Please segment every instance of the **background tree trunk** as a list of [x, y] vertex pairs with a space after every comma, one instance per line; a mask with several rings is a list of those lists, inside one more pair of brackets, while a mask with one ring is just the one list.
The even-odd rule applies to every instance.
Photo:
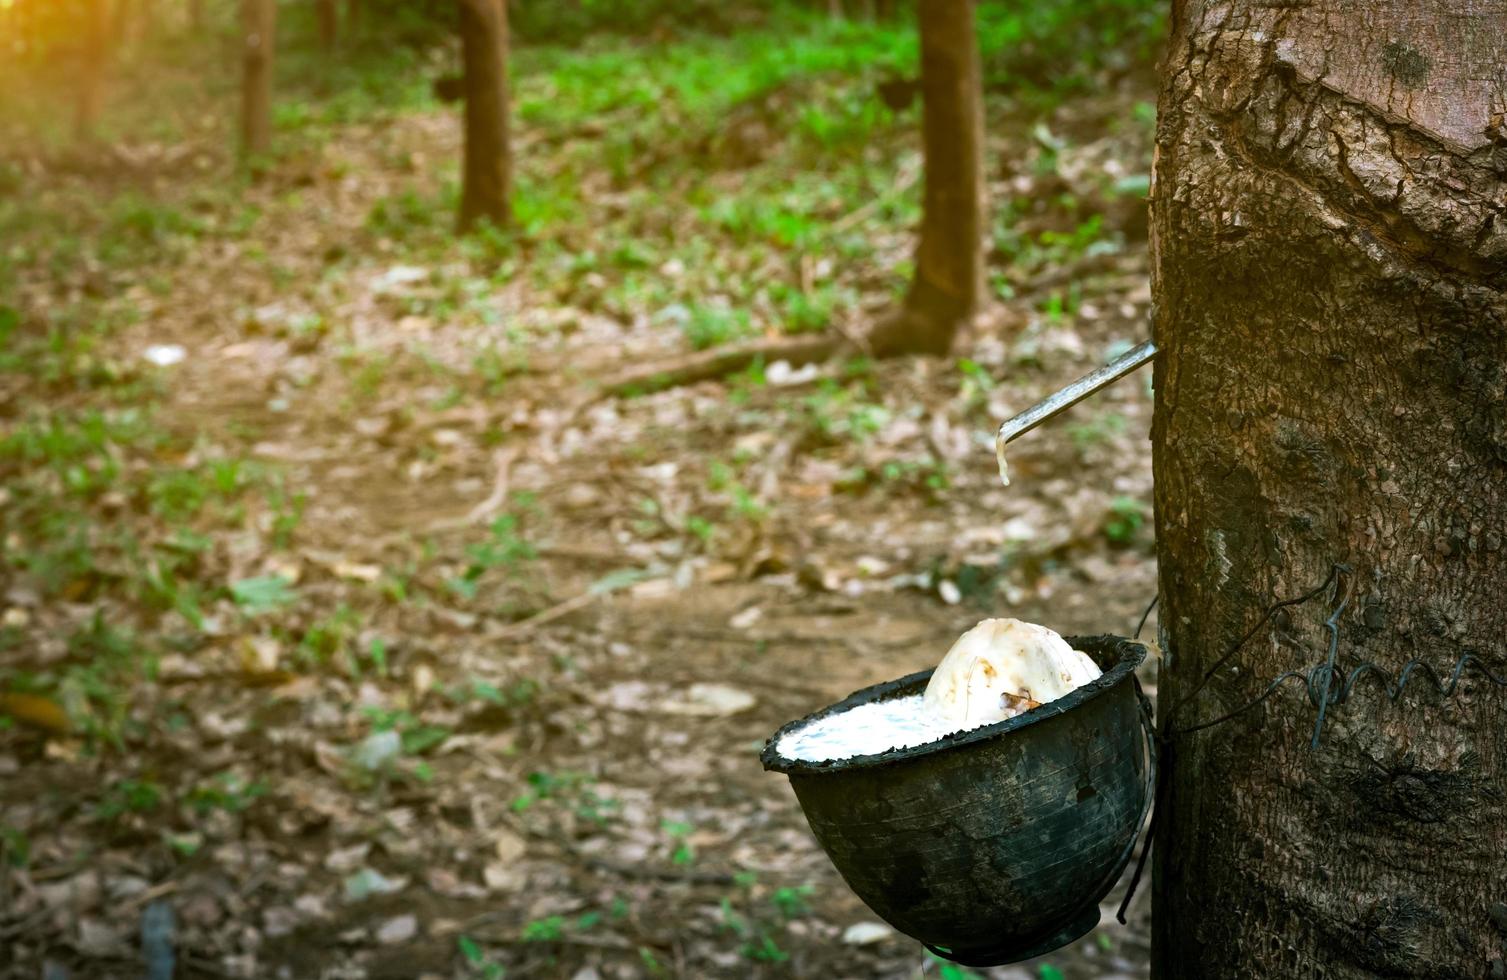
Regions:
[[109, 41], [111, 47], [118, 51], [129, 41], [129, 35], [135, 5], [134, 0], [112, 0], [108, 5]]
[[189, 0], [188, 9], [188, 18], [190, 30], [195, 33], [201, 32], [205, 24], [205, 0]]
[[275, 0], [242, 0], [243, 32], [242, 140], [241, 146], [243, 157], [256, 157], [266, 155], [271, 150], [271, 106], [276, 14]]
[[501, 227], [509, 222], [511, 165], [509, 142], [507, 62], [508, 46], [507, 0], [460, 0], [465, 90], [465, 141], [459, 227], [464, 232], [484, 218]]
[[316, 0], [316, 11], [319, 37], [321, 46], [327, 50], [334, 48], [337, 42], [339, 14], [337, 4], [338, 0]]
[[[1503, 66], [1507, 61], [1507, 0], [1320, 0], [1302, 4], [1177, 0], [1161, 98], [1151, 215], [1158, 359], [1153, 444], [1165, 657], [1158, 696], [1164, 724], [1169, 710], [1276, 598], [1295, 596], [1324, 578], [1333, 561], [1352, 564], [1352, 598], [1341, 622], [1340, 668], [1369, 659], [1392, 673], [1416, 656], [1444, 675], [1467, 650], [1507, 674], [1507, 243]], [[1153, 975], [1166, 978], [1325, 977], [1486, 977], [1505, 949], [1490, 909], [1507, 900], [1507, 697], [1479, 680], [1442, 704], [1416, 676], [1399, 706], [1389, 704], [1369, 681], [1329, 713], [1319, 749], [1308, 747], [1316, 709], [1295, 685], [1229, 724], [1176, 738], [1155, 843]], [[1322, 661], [1328, 598], [1277, 615], [1175, 719], [1177, 728], [1212, 719], [1254, 698], [1275, 675]]]
[[869, 339], [875, 355], [949, 352], [961, 328], [975, 314], [984, 294], [984, 249], [985, 218], [983, 109], [980, 58], [975, 34], [973, 0], [920, 0], [921, 78], [925, 167], [922, 222], [914, 279], [901, 311], [876, 325]]
[[75, 136], [82, 141], [94, 136], [102, 108], [105, 70], [110, 47], [109, 39], [112, 32], [111, 13], [106, 0], [88, 0], [84, 7], [84, 20], [79, 39], [78, 91], [75, 116]]
[[363, 0], [346, 0], [345, 10], [346, 32], [348, 36], [355, 36], [359, 31], [363, 9]]

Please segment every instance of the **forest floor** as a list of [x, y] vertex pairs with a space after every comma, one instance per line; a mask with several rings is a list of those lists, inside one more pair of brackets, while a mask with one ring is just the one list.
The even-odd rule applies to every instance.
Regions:
[[[0, 977], [136, 977], [165, 935], [184, 977], [968, 977], [885, 927], [850, 893], [814, 842], [784, 777], [761, 771], [757, 752], [774, 729], [857, 688], [928, 667], [978, 618], [1009, 614], [1071, 633], [1132, 632], [1156, 586], [1150, 524], [1149, 376], [1130, 378], [1017, 443], [1008, 489], [996, 476], [991, 433], [1000, 420], [1146, 336], [1149, 300], [1143, 207], [1151, 132], [1143, 72], [1104, 72], [1087, 91], [1043, 107], [990, 96], [990, 188], [998, 224], [992, 276], [998, 303], [958, 358], [759, 365], [725, 379], [613, 398], [603, 386], [623, 371], [741, 339], [828, 328], [858, 334], [904, 289], [919, 202], [917, 109], [891, 113], [874, 96], [885, 33], [833, 26], [831, 37], [679, 41], [646, 60], [625, 44], [521, 61], [518, 98], [519, 233], [451, 236], [459, 126], [456, 111], [425, 102], [338, 117], [283, 110], [286, 149], [252, 182], [231, 177], [218, 121], [185, 135], [8, 164], [6, 304], [0, 308], [0, 708]], [[1126, 927], [1113, 920], [1046, 960], [980, 972], [994, 978], [1135, 976], [1145, 972], [1150, 896], [1137, 895]], [[702, 105], [691, 82], [763, 60], [808, 68]]]

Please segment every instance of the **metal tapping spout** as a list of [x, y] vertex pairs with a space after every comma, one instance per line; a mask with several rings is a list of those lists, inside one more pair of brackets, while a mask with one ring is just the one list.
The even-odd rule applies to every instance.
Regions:
[[1156, 343], [1148, 340], [1136, 346], [1106, 365], [1070, 383], [1034, 405], [1005, 421], [998, 430], [997, 445], [1001, 448], [1019, 436], [1054, 417], [1108, 385], [1116, 381], [1152, 360], [1157, 352]]

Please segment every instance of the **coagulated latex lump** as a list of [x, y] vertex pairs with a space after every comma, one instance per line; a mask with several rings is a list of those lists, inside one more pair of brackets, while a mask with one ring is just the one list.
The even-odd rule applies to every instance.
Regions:
[[1041, 704], [1048, 703], [1099, 677], [1102, 672], [1086, 654], [1073, 649], [1053, 630], [1012, 618], [986, 619], [961, 636], [938, 665], [924, 693], [924, 704], [928, 712], [961, 730], [1005, 720]]

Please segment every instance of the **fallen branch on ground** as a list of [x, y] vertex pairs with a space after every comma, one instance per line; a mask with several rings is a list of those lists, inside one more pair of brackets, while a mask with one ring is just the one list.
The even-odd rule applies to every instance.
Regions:
[[379, 549], [417, 536], [432, 535], [465, 528], [484, 523], [494, 516], [506, 502], [510, 487], [510, 474], [512, 464], [521, 451], [516, 446], [497, 450], [494, 456], [494, 483], [491, 493], [464, 515], [441, 518], [421, 528], [401, 530], [380, 536], [373, 542]]
[[606, 381], [601, 390], [602, 394], [615, 397], [658, 391], [720, 378], [745, 369], [757, 362], [787, 361], [794, 367], [825, 361], [841, 350], [848, 349], [850, 343], [844, 338], [826, 335], [815, 335], [804, 337], [782, 337], [704, 352], [627, 371]]
[[487, 633], [489, 639], [502, 639], [511, 638], [544, 624], [584, 608], [607, 593], [606, 591], [591, 591], [587, 591], [523, 619]]
[[613, 594], [635, 584], [657, 576], [632, 569], [628, 569], [602, 577], [585, 591], [573, 597], [518, 621], [487, 631], [487, 637], [492, 640], [510, 638], [584, 608], [599, 598]]

